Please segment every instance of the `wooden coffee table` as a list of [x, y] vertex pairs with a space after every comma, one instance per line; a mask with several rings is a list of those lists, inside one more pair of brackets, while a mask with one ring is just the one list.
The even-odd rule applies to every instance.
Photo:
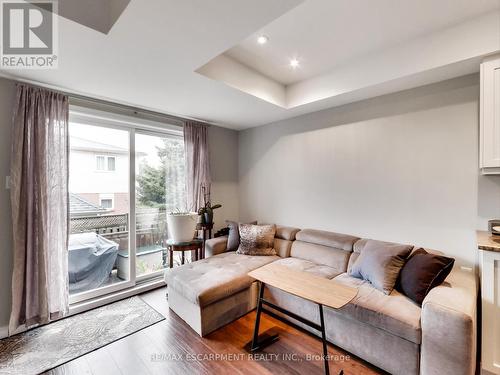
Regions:
[[[262, 306], [265, 305], [288, 316], [321, 332], [323, 347], [323, 353], [325, 373], [329, 374], [328, 354], [323, 311], [323, 306], [327, 306], [331, 308], [337, 309], [343, 306], [352, 300], [357, 295], [357, 288], [349, 287], [328, 279], [323, 278], [306, 272], [296, 271], [287, 267], [278, 265], [271, 263], [248, 273], [248, 275], [259, 281], [259, 290], [255, 326], [252, 341], [246, 345], [253, 352], [264, 348], [279, 339], [277, 334], [265, 334], [259, 335], [260, 316], [263, 311], [271, 315], [276, 315]], [[310, 321], [298, 315], [268, 301], [263, 298], [265, 284], [310, 301], [317, 304], [319, 308], [320, 324]]]

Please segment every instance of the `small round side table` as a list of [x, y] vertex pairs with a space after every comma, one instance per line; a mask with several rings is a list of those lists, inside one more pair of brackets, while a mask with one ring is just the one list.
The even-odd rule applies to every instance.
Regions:
[[185, 251], [195, 251], [195, 260], [203, 259], [202, 249], [203, 247], [203, 240], [199, 239], [194, 239], [190, 241], [186, 242], [177, 242], [172, 239], [167, 239], [166, 243], [169, 253], [169, 268], [173, 268], [173, 255], [174, 251], [182, 251], [181, 265], [185, 263]]
[[[203, 243], [202, 254], [201, 258], [205, 258], [205, 241], [212, 238], [212, 231], [214, 224], [215, 223], [198, 223], [196, 229], [202, 231], [202, 237]], [[208, 232], [208, 237], [207, 235]]]

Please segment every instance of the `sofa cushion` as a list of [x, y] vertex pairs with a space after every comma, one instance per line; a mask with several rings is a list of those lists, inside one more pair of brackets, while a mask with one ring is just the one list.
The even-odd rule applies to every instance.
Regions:
[[317, 264], [322, 264], [334, 268], [338, 274], [346, 271], [348, 261], [350, 254], [350, 252], [327, 246], [295, 240], [291, 247], [290, 256], [293, 257], [307, 260]]
[[220, 254], [228, 250], [227, 249], [228, 236], [222, 236], [220, 237], [216, 237], [205, 241], [205, 257], [209, 257]]
[[310, 229], [304, 229], [299, 231], [296, 235], [296, 239], [305, 242], [331, 247], [350, 252], [353, 251], [353, 245], [359, 238], [354, 236], [332, 232]]
[[[319, 322], [319, 310], [317, 304], [274, 287], [267, 285], [264, 291], [265, 298], [270, 301], [304, 318], [314, 322]], [[324, 265], [315, 263], [304, 259], [290, 257], [275, 261], [273, 264], [276, 264], [288, 267], [294, 270], [307, 272], [326, 279], [331, 279], [340, 273], [334, 268]], [[328, 322], [325, 323], [328, 327]]]
[[283, 240], [294, 241], [296, 238], [296, 234], [301, 230], [298, 228], [290, 227], [278, 225], [276, 225], [276, 231], [275, 238], [281, 239]]
[[340, 274], [336, 269], [325, 265], [315, 263], [304, 259], [296, 258], [289, 257], [278, 260], [272, 264], [275, 264], [289, 267], [292, 269], [297, 271], [301, 271], [311, 273], [318, 276], [330, 279]]
[[251, 271], [280, 258], [277, 256], [251, 256], [238, 254], [234, 252], [228, 252], [175, 268], [166, 270], [166, 279], [168, 287], [176, 290], [176, 292], [192, 302], [202, 307], [229, 296], [249, 287], [254, 280], [247, 273]]
[[389, 295], [387, 295], [375, 288], [367, 281], [349, 276], [346, 272], [334, 278], [334, 280], [342, 284], [358, 288], [358, 294], [351, 302], [334, 312], [342, 315], [348, 318], [355, 319], [360, 322], [368, 324], [420, 345], [421, 339], [421, 327], [420, 322], [421, 312], [421, 308], [407, 297], [395, 290]]
[[274, 248], [276, 252], [281, 258], [285, 258], [290, 256], [291, 248], [292, 245], [294, 241], [286, 240], [275, 237], [274, 240]]
[[309, 229], [305, 229], [299, 231], [296, 235], [296, 239], [293, 243], [291, 248], [290, 255], [292, 257], [304, 259], [312, 262], [318, 264], [326, 265], [335, 269], [338, 274], [346, 271], [348, 260], [354, 244], [359, 239], [353, 236], [331, 232]]

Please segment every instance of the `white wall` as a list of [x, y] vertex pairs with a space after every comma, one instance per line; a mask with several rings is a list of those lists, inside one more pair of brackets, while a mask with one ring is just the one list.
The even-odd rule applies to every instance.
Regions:
[[[441, 250], [457, 258], [458, 262], [470, 264], [476, 261], [475, 230], [477, 225], [484, 226], [485, 218], [500, 217], [500, 176], [478, 178], [478, 116], [479, 76], [471, 75], [431, 85], [346, 105], [243, 131], [239, 135], [240, 215], [242, 220], [257, 220], [334, 231], [384, 240], [412, 243]], [[478, 180], [482, 183], [478, 195]]]
[[215, 229], [217, 230], [225, 226], [225, 220], [238, 220], [239, 216], [238, 183], [238, 132], [236, 131], [215, 126], [210, 126], [209, 131], [209, 141], [210, 163], [212, 182], [212, 186], [211, 190], [212, 196], [212, 203], [218, 203], [222, 204], [222, 208], [216, 210], [214, 215]]

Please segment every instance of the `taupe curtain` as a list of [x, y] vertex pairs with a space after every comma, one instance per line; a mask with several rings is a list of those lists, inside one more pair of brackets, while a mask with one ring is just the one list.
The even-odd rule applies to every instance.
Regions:
[[68, 269], [67, 246], [68, 210], [68, 98], [61, 94], [40, 88], [18, 83], [16, 101], [13, 117], [11, 165], [11, 198], [13, 229], [13, 254], [14, 266], [12, 280], [12, 307], [8, 331], [12, 334], [19, 327], [45, 323], [63, 316], [68, 310]]
[[207, 125], [189, 121], [184, 124], [184, 137], [186, 160], [187, 205], [189, 210], [197, 211], [203, 204], [203, 197], [201, 187], [206, 186], [209, 190], [211, 181], [210, 172], [208, 142], [208, 129]]

